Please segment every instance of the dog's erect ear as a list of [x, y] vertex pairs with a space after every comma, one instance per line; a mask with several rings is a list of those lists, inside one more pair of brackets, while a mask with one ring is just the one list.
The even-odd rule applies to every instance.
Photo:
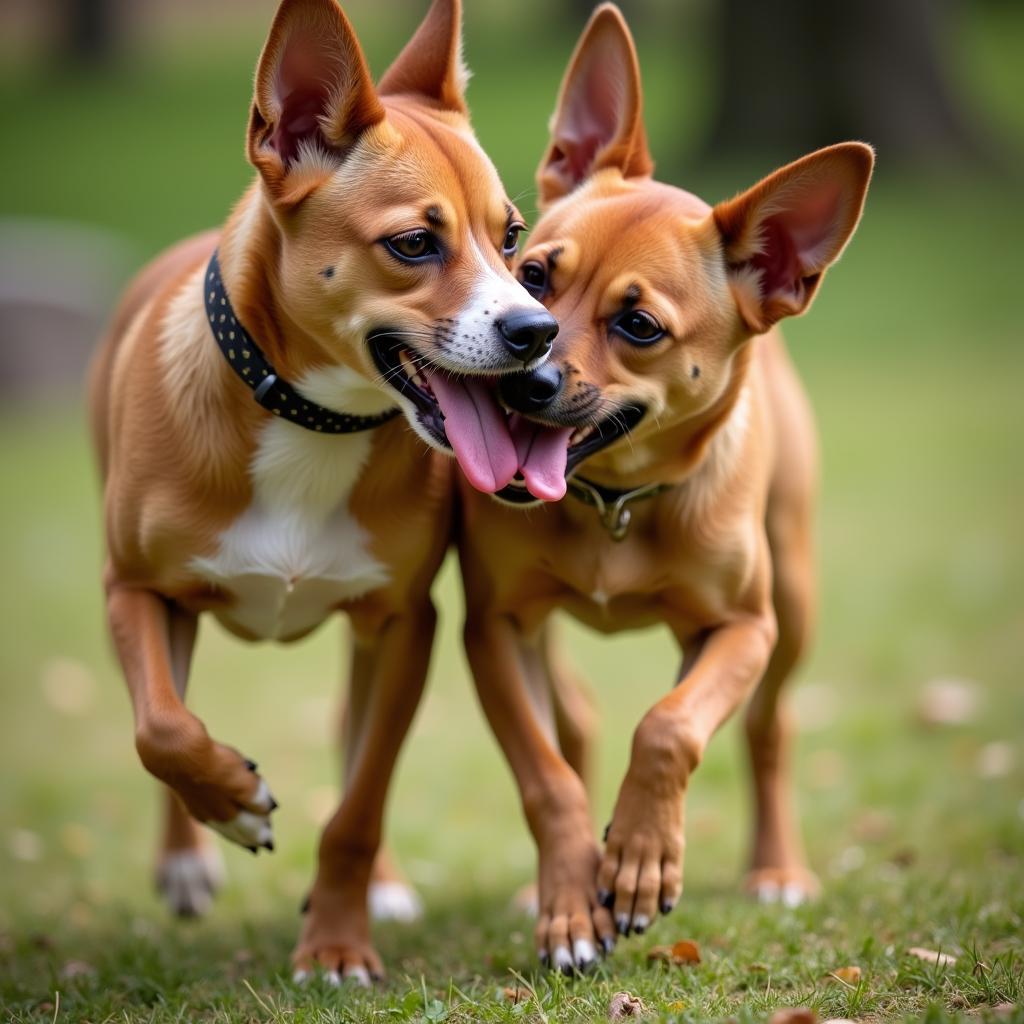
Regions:
[[550, 147], [537, 172], [537, 179], [541, 204], [547, 204], [567, 194], [594, 172], [609, 167], [618, 168], [626, 178], [648, 176], [653, 172], [642, 116], [642, 94], [638, 59], [632, 37], [622, 14], [614, 4], [607, 3], [597, 8], [579, 40], [563, 80], [555, 113], [550, 126]]
[[350, 24], [335, 0], [282, 0], [258, 64], [247, 146], [248, 157], [261, 174], [272, 198], [286, 204], [298, 201], [331, 169], [364, 130], [385, 117], [361, 48]]
[[464, 95], [469, 76], [462, 59], [462, 21], [461, 0], [433, 0], [432, 6], [414, 35], [379, 82], [380, 95], [414, 94], [437, 102], [442, 108], [463, 114], [467, 113]]
[[808, 308], [826, 269], [838, 258], [855, 229], [860, 218], [874, 163], [874, 151], [864, 143], [850, 142], [824, 148], [778, 170], [746, 192], [715, 207], [712, 215], [722, 238], [733, 291], [746, 324], [756, 333], [762, 333], [783, 317], [801, 313]]

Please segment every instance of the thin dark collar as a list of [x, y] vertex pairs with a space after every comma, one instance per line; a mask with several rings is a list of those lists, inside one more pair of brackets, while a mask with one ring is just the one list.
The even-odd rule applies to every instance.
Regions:
[[204, 282], [204, 300], [212, 334], [229, 365], [243, 382], [252, 390], [255, 401], [271, 413], [309, 430], [329, 434], [349, 434], [376, 428], [399, 414], [398, 408], [370, 416], [341, 413], [318, 404], [303, 395], [279, 376], [252, 337], [238, 319], [229, 300], [220, 271], [218, 253], [215, 249], [209, 262]]
[[607, 530], [614, 541], [622, 541], [627, 535], [632, 516], [629, 505], [635, 502], [651, 498], [671, 488], [672, 484], [660, 483], [649, 484], [630, 490], [612, 489], [578, 477], [572, 477], [567, 480], [567, 492], [581, 502], [595, 508], [602, 524]]

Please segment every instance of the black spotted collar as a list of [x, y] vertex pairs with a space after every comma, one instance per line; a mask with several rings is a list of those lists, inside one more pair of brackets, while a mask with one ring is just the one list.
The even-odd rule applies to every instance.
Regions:
[[305, 397], [290, 384], [279, 376], [244, 326], [239, 322], [228, 298], [220, 270], [218, 254], [215, 250], [209, 262], [204, 282], [204, 298], [211, 331], [228, 363], [241, 380], [253, 391], [256, 402], [273, 414], [312, 431], [330, 434], [348, 434], [373, 429], [394, 418], [401, 411], [396, 408], [370, 416], [343, 413], [324, 407]]

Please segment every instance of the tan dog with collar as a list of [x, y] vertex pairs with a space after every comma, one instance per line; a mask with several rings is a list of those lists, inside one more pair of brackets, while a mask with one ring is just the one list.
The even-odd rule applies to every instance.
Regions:
[[[873, 163], [871, 148], [856, 142], [832, 146], [781, 169], [733, 200], [711, 207], [689, 193], [654, 181], [642, 120], [639, 70], [629, 30], [616, 8], [606, 4], [595, 13], [568, 68], [538, 179], [543, 213], [518, 266], [522, 282], [559, 318], [560, 334], [551, 359], [536, 370], [498, 382], [513, 438], [530, 440], [520, 458], [523, 480], [498, 491], [502, 504], [465, 487], [460, 549], [467, 604], [466, 644], [482, 703], [514, 772], [539, 853], [538, 952], [562, 970], [585, 969], [618, 933], [639, 932], [676, 903], [682, 888], [684, 795], [713, 732], [752, 694], [746, 722], [757, 806], [748, 885], [762, 896], [794, 902], [814, 892], [788, 794], [788, 732], [778, 695], [807, 642], [814, 614], [813, 500], [816, 484], [814, 428], [808, 405], [774, 323], [807, 309], [827, 267], [837, 259], [859, 220]], [[666, 623], [685, 652], [674, 689], [641, 717], [602, 852], [595, 841], [580, 762], [586, 754], [573, 724], [576, 690], [551, 647], [549, 616], [560, 608], [602, 632]], [[570, 497], [523, 511], [511, 505], [561, 497], [569, 476]]]
[[169, 787], [161, 877], [178, 911], [199, 910], [214, 882], [197, 820], [243, 846], [273, 848], [270, 814], [277, 804], [253, 763], [213, 738], [183, 703], [199, 615], [206, 611], [243, 639], [289, 641], [307, 634], [339, 610], [349, 614], [353, 635], [346, 782], [342, 803], [324, 830], [295, 967], [365, 980], [383, 970], [370, 941], [367, 896], [390, 774], [422, 691], [436, 619], [428, 591], [450, 540], [452, 496], [449, 443], [430, 382], [457, 388], [467, 375], [495, 376], [535, 364], [548, 353], [556, 322], [516, 281], [509, 270], [522, 222], [472, 133], [463, 100], [459, 0], [436, 0], [415, 36], [375, 88], [351, 26], [334, 0], [282, 0], [258, 66], [246, 151], [259, 174], [220, 232], [186, 241], [158, 258], [130, 287], [94, 367], [90, 411], [103, 474], [108, 559], [104, 577], [110, 627], [134, 706], [136, 745], [144, 766]]

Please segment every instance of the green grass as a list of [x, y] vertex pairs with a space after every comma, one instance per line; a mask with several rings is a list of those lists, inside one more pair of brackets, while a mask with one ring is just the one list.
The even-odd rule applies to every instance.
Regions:
[[[714, 742], [689, 794], [686, 892], [678, 909], [644, 936], [626, 941], [593, 977], [569, 982], [533, 967], [529, 921], [507, 909], [512, 892], [531, 877], [535, 859], [509, 776], [476, 705], [458, 641], [461, 601], [451, 565], [437, 585], [443, 620], [428, 693], [401, 761], [389, 811], [389, 837], [428, 905], [424, 923], [378, 929], [390, 979], [374, 994], [293, 986], [286, 964], [311, 870], [316, 831], [337, 775], [330, 724], [341, 681], [339, 629], [331, 625], [298, 647], [244, 646], [207, 623], [198, 650], [191, 701], [216, 735], [258, 758], [281, 802], [273, 857], [225, 849], [231, 880], [211, 918], [193, 925], [170, 922], [149, 890], [157, 791], [134, 757], [127, 699], [105, 639], [98, 579], [101, 556], [96, 484], [77, 401], [0, 410], [0, 565], [0, 1003], [4, 1019], [116, 1021], [600, 1021], [615, 990], [639, 994], [659, 1020], [766, 1019], [775, 1006], [813, 1005], [823, 1018], [958, 1020], [1008, 1001], [1024, 1021], [1024, 711], [1019, 686], [1024, 626], [1024, 483], [1018, 267], [1024, 212], [1013, 189], [984, 182], [889, 181], [883, 167], [862, 229], [810, 315], [787, 331], [820, 418], [825, 465], [821, 528], [823, 610], [818, 643], [797, 687], [802, 720], [797, 769], [810, 860], [826, 884], [820, 903], [793, 911], [756, 907], [737, 894], [749, 816], [739, 738], [733, 723]], [[121, 232], [144, 254], [185, 232], [218, 220], [247, 177], [240, 151], [250, 56], [232, 63], [195, 51], [186, 72], [168, 61], [91, 83], [45, 82], [10, 71], [0, 81], [0, 108], [10, 153], [33, 154], [30, 172], [10, 159], [0, 164], [4, 213], [81, 218]], [[571, 650], [598, 694], [603, 721], [594, 819], [607, 820], [636, 720], [670, 682], [678, 659], [662, 630], [602, 639], [570, 627]], [[476, 122], [514, 193], [527, 187], [566, 46], [551, 44], [530, 69], [477, 58]], [[974, 680], [980, 701], [975, 719], [956, 728], [925, 730], [915, 714], [922, 684], [941, 675]], [[676, 70], [656, 41], [649, 49], [654, 149], [669, 149]], [[993, 55], [977, 89], [999, 91], [1009, 117], [1008, 40], [1021, 21], [1001, 12], [999, 38], [974, 27]], [[649, 946], [686, 937], [701, 944], [703, 964], [670, 970], [646, 961]], [[978, 756], [992, 742], [1009, 743], [1014, 758], [1006, 775], [983, 777]], [[907, 955], [913, 945], [956, 953], [956, 966], [937, 969]], [[864, 976], [855, 989], [827, 979], [831, 970], [856, 963]], [[725, 176], [702, 190], [712, 199], [736, 182]], [[530, 994], [517, 1006], [501, 995], [516, 985]], [[753, 179], [770, 168], [746, 168], [735, 180]]]

